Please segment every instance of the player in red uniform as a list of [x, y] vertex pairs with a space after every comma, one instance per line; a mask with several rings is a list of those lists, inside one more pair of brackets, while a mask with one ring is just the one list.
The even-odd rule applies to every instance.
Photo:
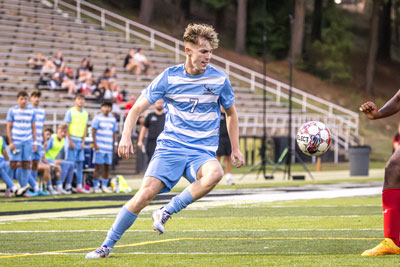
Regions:
[[[400, 254], [400, 151], [398, 148], [388, 161], [385, 168], [385, 174], [382, 195], [384, 226], [384, 235], [385, 239], [376, 247], [365, 251], [361, 256], [373, 256], [393, 254]], [[400, 111], [400, 89], [382, 108], [378, 109], [375, 103], [370, 101], [363, 104], [359, 108], [368, 118], [372, 120], [384, 118], [392, 115]]]

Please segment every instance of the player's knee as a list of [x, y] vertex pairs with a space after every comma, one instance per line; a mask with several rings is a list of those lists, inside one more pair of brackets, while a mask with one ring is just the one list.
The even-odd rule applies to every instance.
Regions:
[[30, 162], [22, 162], [21, 165], [22, 169], [29, 169], [30, 167]]

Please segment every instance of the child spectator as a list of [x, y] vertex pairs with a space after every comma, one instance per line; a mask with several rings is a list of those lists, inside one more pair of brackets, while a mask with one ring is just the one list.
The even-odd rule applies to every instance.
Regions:
[[76, 74], [75, 79], [79, 81], [79, 82], [83, 82], [87, 79], [91, 79], [92, 78], [92, 74], [90, 70], [89, 69], [88, 64], [88, 60], [85, 58], [83, 58], [81, 62], [81, 64], [78, 68]]
[[[76, 183], [77, 183], [76, 187], [75, 192], [80, 193], [90, 193], [82, 187], [83, 175], [84, 149], [85, 139], [87, 135], [87, 124], [89, 116], [86, 110], [84, 110], [85, 99], [83, 95], [77, 94], [74, 99], [75, 106], [69, 109], [66, 114], [64, 120], [68, 128], [67, 134], [69, 143], [69, 146], [67, 154], [67, 161], [75, 162], [76, 170]], [[66, 189], [70, 189], [72, 184], [66, 184]]]
[[[113, 155], [116, 151], [118, 143], [117, 142], [117, 135], [118, 129], [115, 117], [110, 114], [112, 107], [111, 102], [104, 102], [101, 106], [101, 114], [96, 116], [93, 120], [92, 128], [92, 132], [94, 151], [94, 161], [95, 167], [93, 175], [93, 188], [95, 193], [111, 193], [107, 186], [109, 182], [109, 168], [112, 163]], [[101, 190], [99, 187], [99, 179], [98, 179], [101, 166], [103, 168], [101, 184]]]
[[56, 190], [54, 190], [53, 185], [51, 180], [47, 182], [47, 187], [49, 191], [52, 195], [59, 194], [71, 194], [71, 190], [64, 190], [62, 186], [65, 181], [66, 185], [71, 185], [72, 183], [74, 172], [74, 167], [75, 163], [67, 161], [60, 159], [60, 156], [64, 150], [65, 146], [65, 139], [68, 129], [65, 125], [59, 125], [57, 128], [57, 133], [50, 136], [47, 142], [48, 143], [45, 155], [45, 160], [51, 164], [55, 164], [61, 173], [58, 180], [56, 182]]
[[146, 74], [144, 75], [149, 75], [149, 69], [153, 66], [152, 62], [149, 61], [143, 53], [143, 52], [142, 48], [139, 48], [135, 54], [134, 56], [134, 60], [139, 67], [142, 73]]
[[[35, 112], [33, 108], [27, 106], [28, 102], [28, 94], [24, 91], [20, 91], [17, 95], [17, 105], [9, 109], [7, 115], [7, 135], [10, 143], [9, 148], [11, 152], [10, 171], [9, 175], [12, 180], [19, 163], [21, 163], [22, 170], [21, 172], [21, 176], [17, 177], [22, 188], [28, 189], [28, 182], [30, 175], [30, 168], [33, 152], [37, 152], [37, 142], [35, 120], [36, 122]], [[25, 192], [26, 196], [30, 196], [29, 192]]]
[[90, 96], [95, 89], [96, 88], [95, 85], [92, 84], [92, 79], [88, 78], [85, 82], [81, 84], [80, 89], [80, 93], [85, 96]]

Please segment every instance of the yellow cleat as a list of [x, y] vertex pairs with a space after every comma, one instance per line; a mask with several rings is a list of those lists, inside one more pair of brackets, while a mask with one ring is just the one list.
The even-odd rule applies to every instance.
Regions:
[[362, 256], [376, 256], [383, 255], [396, 254], [400, 254], [400, 248], [389, 238], [385, 238], [381, 243], [372, 249], [364, 251], [361, 255]]

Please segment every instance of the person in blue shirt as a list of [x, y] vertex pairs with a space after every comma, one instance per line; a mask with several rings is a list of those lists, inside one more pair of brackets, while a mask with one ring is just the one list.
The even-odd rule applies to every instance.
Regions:
[[39, 106], [41, 98], [41, 93], [38, 89], [31, 92], [30, 97], [31, 106], [35, 112], [36, 122], [35, 122], [37, 141], [37, 150], [32, 154], [32, 158], [31, 175], [29, 179], [29, 183], [32, 189], [32, 191], [29, 190], [28, 193], [32, 196], [49, 196], [50, 194], [40, 189], [36, 182], [38, 173], [38, 169], [39, 163], [44, 155], [43, 142], [43, 126], [46, 119], [46, 114], [44, 109]]
[[[110, 113], [112, 108], [112, 102], [103, 102], [101, 106], [101, 113], [94, 118], [92, 122], [92, 133], [94, 153], [94, 158], [93, 162], [95, 165], [93, 176], [93, 189], [95, 193], [112, 193], [108, 188], [109, 178], [109, 168], [112, 163], [113, 153], [117, 151], [117, 136], [118, 128], [115, 117]], [[103, 168], [101, 184], [101, 190], [99, 184], [99, 173], [101, 168]]]
[[[32, 158], [32, 154], [37, 151], [37, 143], [35, 122], [36, 122], [35, 110], [31, 107], [27, 106], [28, 102], [28, 94], [24, 90], [17, 93], [17, 105], [9, 109], [7, 115], [7, 135], [9, 142], [9, 148], [11, 152], [10, 167], [9, 177], [12, 179], [14, 176], [19, 162], [20, 162], [22, 169], [17, 178], [22, 188], [28, 189], [28, 181], [31, 175], [30, 169]], [[25, 196], [30, 196], [27, 192]]]
[[118, 149], [118, 154], [126, 160], [133, 151], [131, 135], [140, 114], [159, 99], [163, 98], [166, 116], [164, 130], [158, 137], [156, 150], [150, 162], [141, 186], [136, 195], [123, 206], [109, 231], [105, 240], [100, 248], [87, 254], [85, 258], [106, 258], [127, 229], [133, 224], [141, 210], [148, 205], [157, 194], [170, 191], [173, 186], [184, 176], [191, 184], [162, 208], [153, 212], [153, 229], [162, 234], [166, 223], [172, 214], [178, 212], [210, 192], [221, 179], [224, 173], [220, 164], [216, 158], [219, 136], [220, 104], [225, 108], [227, 120], [227, 125], [232, 147], [231, 157], [238, 167], [243, 166], [243, 157], [239, 149], [239, 138], [238, 119], [234, 101], [234, 94], [229, 80], [225, 73], [209, 64], [213, 50], [218, 47], [218, 41], [217, 34], [212, 26], [201, 24], [189, 24], [186, 29], [183, 38], [185, 46], [186, 62], [182, 64], [168, 68], [155, 78], [149, 86], [144, 90], [127, 116]]

